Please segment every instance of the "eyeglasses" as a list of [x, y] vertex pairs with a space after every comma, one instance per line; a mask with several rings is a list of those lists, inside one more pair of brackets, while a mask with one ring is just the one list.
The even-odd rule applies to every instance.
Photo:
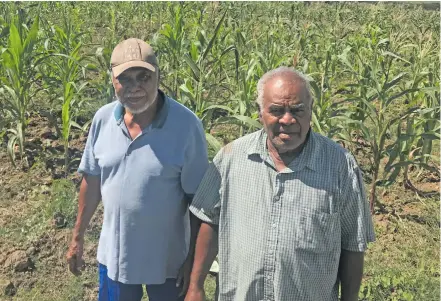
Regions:
[[150, 80], [152, 76], [150, 73], [146, 72], [141, 72], [143, 73], [140, 73], [134, 78], [131, 77], [123, 74], [119, 76], [116, 78], [121, 85], [124, 86], [134, 86], [137, 84], [144, 84]]

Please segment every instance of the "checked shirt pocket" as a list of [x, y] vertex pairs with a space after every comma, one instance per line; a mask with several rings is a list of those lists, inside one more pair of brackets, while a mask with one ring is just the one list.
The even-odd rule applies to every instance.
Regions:
[[303, 210], [302, 214], [300, 218], [298, 231], [296, 237], [296, 244], [299, 249], [302, 249], [317, 253], [329, 252], [335, 250], [335, 248], [340, 247], [340, 239], [341, 235], [340, 226], [340, 220], [339, 213], [327, 213], [307, 210]]

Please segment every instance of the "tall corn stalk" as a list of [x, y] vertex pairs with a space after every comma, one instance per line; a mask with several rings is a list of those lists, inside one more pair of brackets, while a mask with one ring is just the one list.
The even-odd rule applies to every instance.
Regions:
[[[202, 121], [207, 132], [206, 135], [208, 143], [216, 150], [220, 147], [215, 138], [209, 133], [212, 126], [212, 116], [215, 111], [220, 109], [226, 111], [230, 116], [220, 118], [216, 120], [216, 124], [245, 124], [249, 126], [259, 128], [260, 126], [259, 122], [245, 115], [239, 115], [229, 107], [224, 105], [219, 105], [213, 100], [217, 97], [216, 92], [218, 92], [224, 78], [213, 83], [212, 79], [216, 76], [216, 72], [226, 58], [228, 53], [235, 53], [236, 67], [238, 63], [238, 53], [235, 45], [223, 46], [221, 42], [218, 38], [224, 20], [226, 16], [227, 12], [225, 11], [216, 26], [211, 38], [207, 38], [204, 30], [198, 29], [197, 35], [198, 41], [191, 41], [188, 53], [184, 54], [183, 58], [188, 67], [190, 72], [181, 72], [184, 77], [184, 83], [179, 87], [180, 97], [181, 101], [194, 112]], [[222, 45], [215, 49], [215, 45]], [[225, 35], [222, 40], [226, 39]]]
[[[406, 79], [409, 74], [397, 68], [404, 59], [393, 52], [388, 38], [380, 38], [378, 34], [378, 28], [369, 28], [370, 38], [356, 40], [356, 47], [348, 48], [340, 57], [342, 63], [346, 66], [348, 73], [353, 76], [355, 83], [349, 86], [354, 89], [355, 94], [351, 95], [353, 114], [346, 120], [346, 124], [351, 127], [356, 134], [370, 150], [372, 157], [368, 157], [371, 163], [371, 173], [372, 179], [370, 195], [370, 208], [373, 213], [376, 202], [376, 188], [381, 185], [390, 185], [396, 178], [383, 179], [380, 168], [383, 159], [389, 160], [388, 151], [395, 144], [399, 144], [401, 140], [389, 141], [393, 127], [398, 127], [402, 120], [413, 117], [418, 111], [418, 107], [406, 107], [396, 113], [397, 104], [406, 94], [417, 91], [419, 88], [411, 88], [403, 90], [398, 89], [400, 82]], [[355, 58], [355, 62], [350, 62], [347, 54], [351, 52]], [[367, 47], [362, 47], [367, 42]], [[369, 60], [367, 55], [373, 58]]]
[[1, 65], [5, 76], [1, 78], [1, 86], [0, 91], [2, 98], [0, 105], [3, 111], [7, 112], [16, 127], [7, 129], [9, 139], [7, 150], [12, 163], [15, 165], [16, 159], [16, 147], [18, 146], [19, 155], [22, 161], [27, 165], [27, 159], [24, 153], [24, 143], [26, 130], [28, 123], [28, 116], [30, 103], [38, 90], [34, 84], [38, 79], [38, 67], [40, 63], [39, 56], [36, 50], [36, 45], [38, 41], [39, 21], [38, 16], [34, 21], [30, 29], [24, 28], [24, 12], [19, 8], [19, 14], [9, 28], [9, 35], [7, 47], [1, 49]]
[[170, 79], [170, 85], [166, 84], [165, 80], [162, 81], [162, 85], [166, 88], [173, 98], [177, 98], [178, 94], [179, 86], [180, 85], [178, 80], [179, 76], [179, 72], [182, 62], [182, 56], [185, 50], [185, 34], [184, 13], [181, 6], [170, 6], [169, 9], [172, 19], [171, 24], [165, 23], [159, 33], [164, 39], [158, 46], [160, 58], [164, 58], [165, 62], [161, 60], [163, 69], [167, 70], [166, 74], [162, 75]]
[[109, 67], [112, 51], [117, 43], [116, 32], [117, 28], [115, 7], [113, 5], [109, 7], [110, 23], [108, 27], [106, 27], [107, 31], [100, 44], [95, 51], [94, 63], [88, 63], [88, 69], [93, 70], [99, 73], [99, 76], [88, 81], [90, 85], [98, 92], [98, 98], [104, 103], [109, 103], [115, 100], [115, 92], [112, 83], [112, 75]]
[[[435, 173], [439, 176], [439, 167], [434, 167], [430, 165], [432, 151], [433, 141], [441, 139], [439, 133], [440, 125], [439, 119], [440, 109], [439, 78], [439, 59], [437, 49], [437, 43], [427, 28], [423, 31], [419, 32], [416, 43], [407, 44], [405, 47], [409, 49], [414, 63], [410, 65], [411, 71], [411, 79], [403, 84], [401, 89], [415, 88], [418, 87], [422, 90], [406, 95], [406, 102], [414, 106], [418, 106], [422, 109], [419, 114], [412, 118], [406, 120], [406, 133], [400, 133], [403, 143], [400, 155], [406, 157], [403, 161], [403, 167], [404, 186], [416, 192], [421, 195], [422, 193], [413, 185], [408, 176], [410, 166], [415, 165], [431, 171]], [[391, 156], [396, 155], [393, 151]], [[390, 169], [393, 167], [386, 166]]]
[[76, 115], [84, 100], [81, 94], [88, 83], [84, 81], [85, 69], [82, 64], [86, 57], [81, 54], [82, 45], [81, 38], [84, 34], [76, 26], [72, 24], [66, 18], [63, 28], [56, 26], [53, 27], [54, 35], [50, 41], [53, 48], [50, 52], [50, 58], [46, 60], [47, 72], [45, 79], [50, 88], [49, 92], [54, 94], [61, 105], [61, 118], [62, 124], [61, 137], [63, 141], [65, 162], [64, 166], [66, 178], [69, 173], [70, 158], [69, 157], [69, 142], [71, 127], [74, 126], [83, 129], [75, 121]]

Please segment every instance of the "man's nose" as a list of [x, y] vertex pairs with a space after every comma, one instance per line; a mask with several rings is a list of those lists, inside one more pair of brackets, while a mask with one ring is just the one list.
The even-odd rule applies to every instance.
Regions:
[[141, 83], [135, 80], [132, 80], [132, 81], [129, 87], [128, 88], [129, 91], [132, 92], [136, 92], [140, 90], [141, 88]]
[[290, 125], [297, 122], [297, 121], [294, 117], [290, 112], [285, 112], [285, 114], [280, 118], [279, 123], [282, 124], [286, 125]]

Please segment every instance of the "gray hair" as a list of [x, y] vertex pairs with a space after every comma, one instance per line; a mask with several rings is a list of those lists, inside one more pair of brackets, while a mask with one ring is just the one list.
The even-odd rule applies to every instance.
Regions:
[[267, 72], [259, 79], [257, 86], [257, 91], [258, 95], [256, 101], [259, 106], [259, 109], [262, 110], [263, 106], [263, 102], [264, 88], [267, 82], [273, 78], [279, 76], [285, 75], [289, 75], [297, 79], [305, 86], [306, 94], [307, 99], [312, 102], [312, 96], [310, 90], [309, 79], [305, 75], [298, 71], [293, 68], [287, 67], [282, 66]]

